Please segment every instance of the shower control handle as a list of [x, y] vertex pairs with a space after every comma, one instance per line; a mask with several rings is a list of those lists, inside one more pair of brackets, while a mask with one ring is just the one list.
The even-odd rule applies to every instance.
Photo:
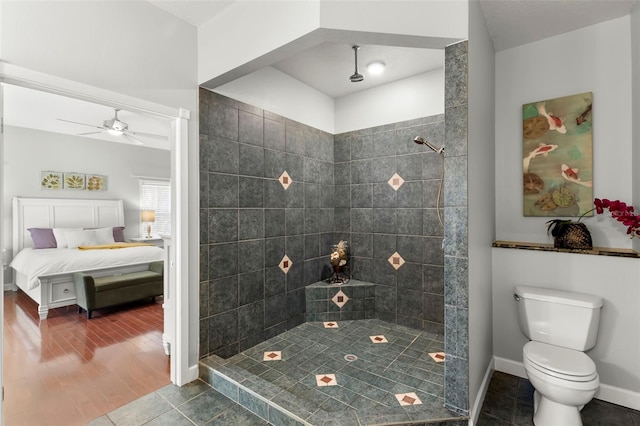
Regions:
[[514, 293], [513, 296], [514, 300], [517, 302], [519, 302], [521, 300], [520, 296]]

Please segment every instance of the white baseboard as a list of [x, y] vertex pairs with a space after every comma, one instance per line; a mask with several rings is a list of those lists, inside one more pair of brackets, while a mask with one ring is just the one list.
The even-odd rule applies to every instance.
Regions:
[[484, 401], [490, 382], [493, 371], [495, 367], [495, 359], [492, 359], [488, 366], [484, 376], [478, 393], [472, 407], [468, 424], [468, 426], [473, 426], [477, 424], [479, 415], [483, 405]]
[[[640, 410], [640, 393], [605, 384], [600, 384], [599, 391], [596, 393], [595, 398], [618, 405], [637, 410]], [[495, 370], [523, 378], [527, 378], [523, 363], [499, 357], [494, 357]]]
[[190, 366], [188, 370], [187, 376], [188, 382], [191, 382], [199, 378], [199, 367], [197, 363], [196, 365]]
[[494, 366], [495, 370], [519, 377], [523, 378], [527, 378], [526, 372], [524, 366], [522, 362], [510, 360], [505, 358], [498, 357], [494, 357]]
[[640, 411], [640, 393], [604, 384], [601, 384], [598, 392], [596, 393], [595, 398]]

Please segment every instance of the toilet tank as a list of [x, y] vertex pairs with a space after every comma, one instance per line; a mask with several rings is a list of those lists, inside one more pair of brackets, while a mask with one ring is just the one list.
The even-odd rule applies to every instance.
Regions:
[[514, 298], [516, 302], [520, 327], [521, 331], [531, 340], [581, 351], [587, 350], [595, 346], [597, 337], [601, 308], [603, 304], [602, 298], [598, 296], [537, 287], [517, 286], [514, 290]]

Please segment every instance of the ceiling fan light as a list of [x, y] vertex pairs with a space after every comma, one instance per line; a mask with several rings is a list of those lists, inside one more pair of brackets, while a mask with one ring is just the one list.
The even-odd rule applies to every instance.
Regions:
[[373, 75], [377, 75], [383, 73], [386, 66], [386, 64], [382, 61], [373, 61], [368, 64], [367, 67], [368, 72]]
[[123, 135], [123, 131], [116, 129], [108, 129], [107, 132], [111, 135], [115, 136], [119, 136]]

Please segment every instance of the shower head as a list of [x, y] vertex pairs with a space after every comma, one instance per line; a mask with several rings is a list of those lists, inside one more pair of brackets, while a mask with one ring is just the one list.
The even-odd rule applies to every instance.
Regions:
[[444, 145], [439, 148], [438, 148], [428, 141], [421, 136], [416, 136], [413, 141], [417, 144], [425, 145], [437, 153], [440, 154], [444, 151]]
[[364, 76], [363, 75], [358, 73], [357, 62], [357, 52], [360, 47], [361, 46], [355, 45], [351, 47], [354, 49], [355, 59], [355, 69], [354, 74], [349, 77], [351, 82], [359, 82], [364, 80]]

